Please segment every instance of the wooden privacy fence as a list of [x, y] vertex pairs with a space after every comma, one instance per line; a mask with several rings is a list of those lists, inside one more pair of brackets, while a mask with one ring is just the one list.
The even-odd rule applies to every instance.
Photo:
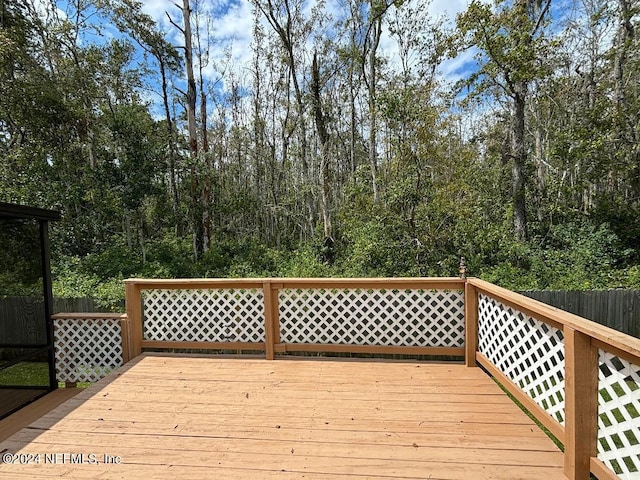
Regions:
[[[40, 325], [45, 314], [43, 296], [21, 296], [19, 297], [0, 297], [0, 343], [14, 344], [18, 343], [47, 344], [47, 334], [44, 325]], [[92, 298], [57, 298], [53, 298], [53, 313], [62, 312], [95, 312], [99, 309]]]
[[577, 315], [636, 337], [640, 339], [640, 290], [613, 289], [611, 290], [576, 291], [530, 291], [520, 292], [524, 295]]
[[[56, 316], [56, 353], [82, 366], [74, 371], [106, 371], [140, 354], [143, 349], [198, 349], [263, 351], [267, 359], [275, 359], [280, 352], [339, 352], [463, 356], [468, 367], [480, 366], [493, 376], [565, 445], [565, 473], [569, 479], [587, 479], [591, 471], [601, 479], [618, 478], [628, 479], [640, 477], [640, 340], [478, 279], [438, 278], [415, 278], [407, 279], [306, 279], [126, 280], [127, 316], [86, 315], [73, 318], [63, 315]], [[99, 352], [79, 360], [76, 348], [93, 349]], [[66, 341], [57, 341], [62, 332], [66, 332]]]

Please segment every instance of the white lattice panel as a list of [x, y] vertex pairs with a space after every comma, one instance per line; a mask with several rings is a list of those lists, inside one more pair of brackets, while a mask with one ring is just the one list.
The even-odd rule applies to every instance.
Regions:
[[107, 319], [93, 318], [82, 319], [59, 318], [54, 320], [54, 340], [56, 379], [61, 382], [96, 382], [118, 367], [122, 366], [122, 333], [119, 321]]
[[599, 355], [598, 436], [598, 458], [602, 461], [622, 479], [640, 479], [640, 367], [600, 349]]
[[479, 295], [478, 344], [478, 350], [483, 354], [501, 371], [560, 423], [564, 425], [564, 339], [563, 332], [484, 295]]
[[279, 291], [280, 327], [280, 339], [285, 343], [341, 344], [362, 345], [460, 347], [464, 345], [465, 338], [464, 313], [464, 300], [462, 291], [335, 289], [284, 289]]
[[157, 289], [142, 292], [143, 296], [144, 340], [167, 341], [236, 342], [265, 342], [263, 291], [256, 289], [187, 289], [167, 290]]

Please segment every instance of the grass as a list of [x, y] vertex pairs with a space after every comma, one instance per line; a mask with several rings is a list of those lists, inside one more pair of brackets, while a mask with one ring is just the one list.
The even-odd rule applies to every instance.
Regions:
[[563, 443], [548, 430], [530, 411], [509, 392], [510, 391], [494, 378], [492, 377], [495, 382], [508, 397], [527, 415], [530, 419], [534, 421], [537, 426], [548, 436], [561, 451], [564, 452], [564, 447]]
[[44, 362], [22, 362], [0, 371], [0, 385], [5, 386], [38, 386], [49, 387], [49, 376], [48, 363]]
[[[0, 372], [0, 386], [13, 386], [17, 387], [28, 386], [38, 386], [49, 387], [49, 376], [48, 363], [44, 362], [22, 362]], [[79, 382], [77, 385], [78, 388], [85, 388], [93, 384], [90, 382]], [[62, 381], [57, 384], [61, 388], [66, 387]]]

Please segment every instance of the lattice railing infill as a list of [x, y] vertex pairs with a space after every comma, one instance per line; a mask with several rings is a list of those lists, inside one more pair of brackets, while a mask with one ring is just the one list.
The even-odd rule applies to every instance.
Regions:
[[142, 291], [143, 305], [144, 339], [158, 341], [236, 342], [265, 342], [264, 313], [264, 302], [262, 289], [158, 289]]
[[602, 461], [622, 479], [640, 479], [640, 367], [603, 350], [599, 350], [598, 419], [598, 458]]
[[535, 402], [560, 423], [564, 425], [564, 383], [564, 339], [563, 332], [480, 293], [479, 297], [478, 338], [478, 351], [484, 355], [502, 372], [532, 398]]
[[402, 289], [316, 289], [284, 289], [279, 291], [280, 340], [285, 343], [367, 345], [445, 347], [462, 347], [465, 341], [464, 299], [462, 291]]
[[122, 335], [120, 322], [113, 319], [103, 319], [99, 318], [58, 318], [54, 320], [54, 340], [56, 377], [59, 382], [96, 382], [123, 364]]

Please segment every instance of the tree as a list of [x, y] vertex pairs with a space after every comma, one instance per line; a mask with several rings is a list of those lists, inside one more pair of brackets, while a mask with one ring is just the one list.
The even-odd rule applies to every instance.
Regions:
[[543, 58], [550, 52], [547, 48], [548, 42], [544, 36], [545, 22], [552, 0], [496, 0], [494, 8], [484, 3], [474, 0], [465, 12], [457, 17], [457, 26], [462, 36], [464, 48], [474, 47], [478, 49], [478, 71], [469, 78], [469, 83], [474, 85], [476, 94], [506, 95], [511, 101], [511, 146], [509, 156], [513, 163], [512, 173], [513, 199], [513, 218], [515, 237], [519, 240], [525, 240], [527, 236], [526, 189], [527, 179], [526, 108], [530, 87], [534, 79], [542, 77], [546, 74]]
[[317, 56], [317, 52], [314, 52], [312, 66], [312, 79], [311, 83], [312, 99], [314, 113], [315, 123], [321, 150], [321, 172], [322, 184], [321, 205], [323, 220], [323, 227], [324, 243], [329, 251], [326, 256], [332, 257], [333, 245], [335, 241], [333, 237], [333, 228], [331, 218], [330, 168], [329, 135], [327, 130], [326, 119], [322, 105], [320, 71]]
[[305, 98], [300, 82], [301, 69], [299, 65], [301, 56], [297, 50], [297, 46], [303, 42], [303, 38], [308, 34], [311, 23], [302, 18], [302, 2], [298, 0], [254, 0], [254, 5], [260, 10], [279, 38], [285, 53], [286, 62], [288, 66], [288, 76], [294, 91], [294, 97], [297, 108], [295, 122], [300, 144], [299, 151], [299, 157], [302, 169], [304, 200], [307, 210], [307, 217], [306, 222], [308, 232], [313, 235], [317, 216], [314, 200], [309, 187], [311, 183], [308, 156], [307, 122], [305, 114], [306, 106]]
[[142, 4], [134, 0], [105, 0], [104, 8], [109, 12], [111, 21], [117, 26], [120, 31], [128, 35], [142, 48], [144, 52], [150, 54], [157, 63], [159, 69], [162, 103], [165, 119], [166, 133], [165, 146], [167, 161], [167, 175], [169, 179], [170, 191], [170, 196], [172, 200], [173, 214], [178, 231], [181, 232], [180, 193], [178, 186], [177, 171], [178, 156], [177, 134], [173, 117], [171, 113], [171, 103], [168, 79], [170, 74], [180, 71], [181, 61], [177, 50], [165, 37], [164, 32], [160, 31], [155, 21], [148, 15], [142, 13]]
[[189, 0], [183, 0], [183, 7], [176, 5], [182, 11], [183, 25], [180, 26], [169, 17], [170, 22], [180, 31], [185, 42], [182, 48], [184, 52], [185, 66], [187, 81], [187, 90], [184, 94], [186, 109], [188, 141], [190, 156], [191, 185], [190, 192], [191, 196], [189, 207], [193, 233], [194, 256], [196, 260], [200, 259], [205, 250], [204, 207], [201, 192], [202, 191], [200, 165], [200, 152], [198, 144], [196, 105], [197, 101], [197, 92], [194, 71], [191, 16], [192, 11]]
[[383, 31], [383, 22], [384, 16], [389, 9], [396, 4], [396, 1], [380, 0], [370, 0], [367, 22], [367, 28], [364, 40], [362, 61], [363, 77], [368, 93], [369, 137], [368, 146], [374, 204], [379, 202], [379, 192], [377, 175], [378, 165], [378, 134], [377, 97], [378, 77], [379, 71], [378, 67], [379, 61], [377, 54]]

